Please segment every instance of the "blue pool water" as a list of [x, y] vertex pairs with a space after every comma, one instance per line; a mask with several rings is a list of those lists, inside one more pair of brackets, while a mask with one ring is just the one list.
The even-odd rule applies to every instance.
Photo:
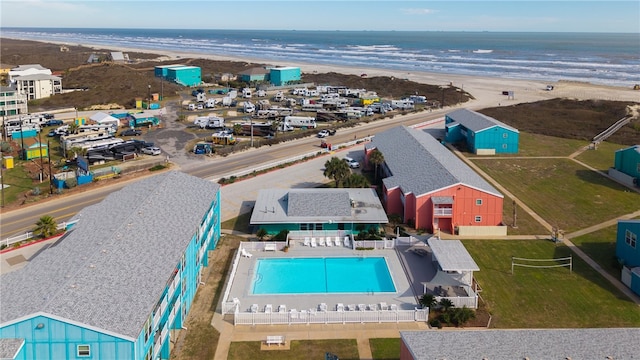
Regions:
[[357, 257], [340, 257], [338, 258], [293, 258], [271, 259], [258, 259], [253, 281], [253, 294], [315, 294], [338, 293], [372, 293], [397, 292], [384, 257], [363, 258]]

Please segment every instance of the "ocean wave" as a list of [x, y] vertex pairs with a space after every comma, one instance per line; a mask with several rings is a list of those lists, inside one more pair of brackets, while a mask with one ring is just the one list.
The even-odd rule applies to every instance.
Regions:
[[471, 52], [478, 54], [484, 54], [493, 53], [494, 50], [486, 49], [476, 49], [478, 50], [474, 50]]

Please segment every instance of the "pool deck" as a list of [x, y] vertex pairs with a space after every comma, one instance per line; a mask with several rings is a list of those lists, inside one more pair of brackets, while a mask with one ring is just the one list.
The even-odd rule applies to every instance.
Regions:
[[[258, 304], [258, 312], [264, 312], [266, 304], [272, 304], [272, 312], [277, 312], [280, 305], [285, 305], [287, 311], [294, 309], [301, 310], [318, 309], [319, 304], [325, 303], [328, 310], [336, 310], [337, 303], [345, 306], [363, 304], [379, 304], [384, 301], [387, 305], [395, 304], [399, 310], [412, 310], [419, 306], [416, 301], [416, 296], [409, 281], [396, 251], [392, 249], [382, 250], [353, 250], [346, 247], [319, 247], [313, 248], [305, 246], [296, 245], [291, 247], [288, 252], [276, 251], [256, 251], [250, 252], [253, 256], [249, 258], [241, 257], [231, 286], [228, 301], [234, 298], [238, 298], [240, 305], [238, 309], [242, 312], [249, 312], [253, 304]], [[396, 289], [396, 293], [360, 293], [316, 294], [256, 295], [251, 292], [252, 279], [257, 259], [266, 258], [321, 257], [385, 257]]]

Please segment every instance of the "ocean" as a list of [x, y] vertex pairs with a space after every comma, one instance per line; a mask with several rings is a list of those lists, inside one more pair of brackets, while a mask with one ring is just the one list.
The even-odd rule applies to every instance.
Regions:
[[626, 87], [640, 84], [640, 33], [546, 33], [468, 32], [352, 31], [295, 31], [128, 29], [11, 28], [1, 28], [0, 36], [8, 38], [100, 46], [105, 48], [116, 47], [171, 51], [261, 59], [282, 62], [288, 61], [343, 66], [389, 69], [411, 72], [427, 72], [548, 81], [565, 80]]

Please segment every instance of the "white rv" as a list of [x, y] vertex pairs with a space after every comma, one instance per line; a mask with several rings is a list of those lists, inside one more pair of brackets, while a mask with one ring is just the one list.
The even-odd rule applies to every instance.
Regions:
[[252, 96], [252, 92], [250, 88], [243, 88], [242, 91], [242, 97], [245, 98], [251, 98]]
[[203, 105], [207, 108], [214, 108], [217, 102], [217, 100], [213, 98], [210, 98], [205, 101], [205, 105]]
[[284, 119], [284, 123], [288, 124], [291, 126], [300, 128], [304, 127], [309, 128], [316, 128], [317, 126], [315, 117], [293, 116], [286, 116]]
[[243, 105], [243, 111], [246, 113], [251, 113], [255, 112], [256, 108], [254, 104], [253, 104], [249, 101], [245, 101]]

